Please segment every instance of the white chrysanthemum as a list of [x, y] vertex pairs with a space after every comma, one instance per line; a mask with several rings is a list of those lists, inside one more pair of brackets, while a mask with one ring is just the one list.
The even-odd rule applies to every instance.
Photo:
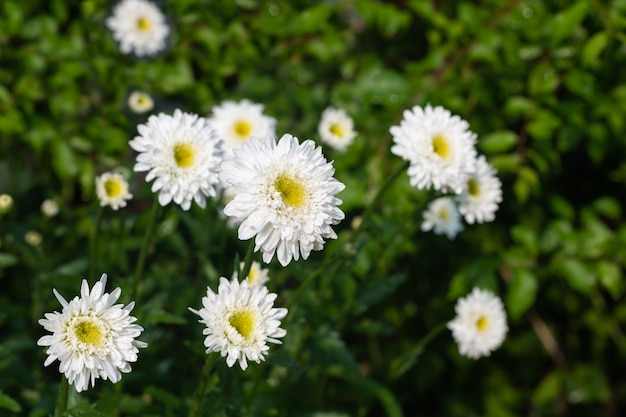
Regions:
[[146, 0], [123, 0], [114, 7], [112, 15], [106, 19], [106, 25], [112, 32], [113, 38], [119, 42], [120, 49], [122, 53], [127, 54], [133, 53], [139, 57], [154, 55], [164, 49], [166, 45], [166, 39], [169, 33], [169, 28], [161, 11], [154, 3]]
[[[262, 286], [269, 281], [269, 270], [261, 267], [260, 263], [254, 260], [251, 264], [250, 270], [246, 280], [250, 286]], [[238, 278], [237, 270], [233, 272], [233, 278]], [[244, 266], [244, 262], [241, 262], [239, 266], [242, 270]]]
[[158, 192], [159, 203], [164, 206], [173, 201], [185, 210], [189, 210], [193, 199], [203, 209], [206, 204], [206, 196], [216, 197], [216, 186], [219, 182], [217, 172], [222, 160], [221, 142], [205, 119], [193, 114], [184, 113], [177, 109], [172, 116], [161, 113], [149, 117], [147, 124], [139, 124], [138, 129], [140, 135], [129, 142], [130, 146], [139, 153], [134, 167], [135, 171], [149, 171], [146, 178], [148, 182], [154, 180], [151, 191]]
[[0, 214], [2, 214], [8, 212], [11, 208], [13, 204], [13, 199], [10, 195], [6, 194], [0, 194]]
[[500, 298], [488, 291], [475, 288], [468, 296], [459, 299], [455, 307], [456, 315], [455, 319], [449, 322], [448, 326], [458, 346], [460, 354], [470, 358], [476, 359], [482, 356], [489, 356], [491, 352], [499, 347], [504, 340], [508, 329], [504, 307]]
[[272, 138], [261, 139], [254, 137], [240, 150], [234, 150], [234, 159], [224, 162], [220, 178], [225, 185], [233, 188], [236, 196], [223, 208], [226, 215], [234, 218], [239, 227], [238, 232], [239, 239], [245, 240], [255, 237], [255, 251], [262, 250], [265, 263], [270, 262], [275, 253], [280, 263], [285, 266], [293, 259], [298, 261], [300, 254], [306, 260], [312, 250], [322, 250], [326, 239], [337, 237], [331, 226], [344, 219], [344, 214], [337, 206], [342, 202], [334, 195], [344, 189], [344, 185], [333, 177], [334, 169], [331, 163], [326, 161], [320, 147], [316, 147], [313, 141], [308, 140], [300, 144], [297, 138], [287, 134], [277, 142]]
[[432, 201], [423, 213], [423, 222], [421, 226], [421, 231], [428, 231], [433, 230], [435, 234], [445, 234], [449, 239], [453, 239], [463, 228], [460, 214], [454, 201], [451, 197], [441, 197]]
[[127, 102], [128, 106], [133, 113], [140, 114], [150, 111], [154, 108], [154, 102], [151, 96], [145, 92], [137, 91], [133, 91], [128, 97]]
[[502, 186], [500, 181], [496, 174], [496, 170], [485, 159], [482, 155], [477, 158], [475, 171], [469, 177], [465, 191], [458, 197], [459, 207], [459, 211], [463, 214], [466, 221], [471, 224], [475, 222], [480, 223], [493, 221], [499, 204], [502, 200]]
[[46, 313], [44, 318], [38, 323], [53, 334], [41, 337], [36, 344], [40, 346], [48, 346], [46, 360], [43, 366], [48, 366], [56, 360], [60, 361], [59, 370], [79, 392], [87, 389], [90, 383], [93, 388], [96, 378], [110, 379], [114, 384], [121, 379], [121, 373], [128, 373], [132, 370], [130, 363], [137, 360], [138, 348], [145, 348], [148, 344], [134, 339], [144, 331], [142, 327], [134, 323], [137, 319], [129, 314], [135, 305], [133, 301], [125, 307], [121, 304], [114, 304], [122, 293], [119, 287], [109, 293], [104, 292], [108, 275], [103, 274], [100, 280], [90, 289], [86, 280], [82, 280], [81, 297], [75, 297], [68, 302], [55, 290], [52, 291], [63, 307], [61, 312]]
[[128, 182], [120, 173], [108, 172], [96, 177], [96, 193], [99, 199], [101, 206], [110, 206], [113, 210], [117, 210], [121, 207], [125, 207], [127, 203], [125, 202], [133, 197], [128, 190]]
[[341, 151], [346, 149], [353, 141], [356, 136], [353, 126], [353, 121], [343, 109], [336, 109], [329, 106], [322, 114], [321, 120], [318, 126], [318, 133], [321, 140], [329, 145], [333, 148]]
[[281, 343], [278, 339], [286, 336], [286, 331], [280, 327], [280, 320], [286, 316], [288, 309], [272, 307], [277, 295], [269, 292], [265, 286], [250, 286], [246, 280], [239, 283], [235, 277], [230, 281], [222, 276], [217, 294], [207, 287], [207, 296], [202, 298], [203, 309], [198, 310], [188, 309], [201, 317], [200, 322], [207, 326], [202, 332], [206, 336], [204, 343], [207, 349], [206, 353], [219, 352], [222, 357], [226, 357], [226, 363], [231, 368], [238, 359], [242, 370], [246, 369], [249, 361], [260, 363], [269, 350], [268, 342]]
[[428, 105], [424, 108], [417, 106], [410, 110], [404, 110], [402, 124], [389, 128], [395, 143], [391, 148], [391, 152], [410, 162], [408, 173], [411, 185], [421, 189], [432, 187], [436, 190], [446, 191], [449, 189], [458, 194], [462, 192], [474, 167], [476, 156], [475, 145], [476, 135], [470, 131], [468, 123], [440, 106], [434, 108]]
[[47, 199], [42, 202], [41, 207], [40, 207], [42, 212], [45, 216], [50, 218], [55, 216], [58, 214], [59, 210], [59, 204], [53, 199]]
[[240, 149], [253, 136], [257, 137], [276, 136], [275, 128], [276, 120], [263, 114], [264, 106], [261, 104], [256, 104], [244, 99], [240, 102], [226, 101], [212, 108], [212, 113], [208, 120], [210, 125], [216, 130], [217, 134], [224, 142], [223, 148], [225, 153], [225, 159], [229, 159], [233, 157], [232, 149]]

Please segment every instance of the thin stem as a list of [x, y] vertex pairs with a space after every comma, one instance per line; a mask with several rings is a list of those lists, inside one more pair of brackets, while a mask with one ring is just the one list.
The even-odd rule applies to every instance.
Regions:
[[392, 378], [396, 379], [403, 375], [416, 363], [417, 359], [423, 352], [427, 344], [445, 329], [447, 328], [447, 322], [444, 322], [433, 328], [409, 351], [392, 363], [391, 370]]
[[155, 194], [153, 205], [149, 216], [147, 229], [144, 235], [143, 241], [136, 268], [134, 277], [132, 299], [136, 301], [139, 294], [139, 287], [144, 267], [145, 260], [149, 245], [150, 245], [151, 239], [160, 205], [158, 201], [158, 196]]
[[198, 416], [198, 413], [201, 408], [206, 393], [211, 371], [215, 363], [217, 358], [217, 354], [211, 352], [206, 358], [201, 374], [199, 383], [196, 391], [194, 395], [194, 401], [188, 415], [190, 417], [194, 417]]
[[255, 246], [254, 239], [251, 239], [248, 247], [246, 255], [244, 261], [244, 265], [242, 269], [240, 274], [238, 275], [242, 280], [247, 279], [248, 276], [250, 271], [253, 259], [254, 248]]
[[100, 206], [98, 206], [91, 237], [90, 248], [90, 253], [91, 257], [90, 262], [90, 266], [88, 279], [91, 284], [95, 283], [96, 275], [95, 277], [98, 257], [98, 240], [100, 225], [102, 220], [103, 214], [103, 208]]
[[60, 417], [65, 415], [67, 410], [68, 397], [69, 389], [69, 384], [67, 378], [62, 374], [61, 380], [55, 412], [54, 417]]

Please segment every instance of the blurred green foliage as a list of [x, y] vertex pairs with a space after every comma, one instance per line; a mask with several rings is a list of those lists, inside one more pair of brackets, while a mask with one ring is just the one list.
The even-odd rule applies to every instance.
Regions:
[[[15, 207], [0, 219], [0, 330], [0, 415], [48, 416], [53, 408], [59, 379], [57, 364], [43, 369], [44, 351], [35, 344], [44, 331], [36, 322], [45, 312], [59, 309], [52, 287], [72, 298], [89, 269], [88, 242], [97, 212], [94, 175], [120, 166], [132, 171], [134, 156], [127, 143], [147, 116], [133, 115], [124, 100], [135, 87], [156, 98], [156, 112], [178, 108], [206, 116], [221, 100], [246, 98], [266, 105], [265, 113], [278, 119], [277, 133], [315, 139], [320, 114], [328, 104], [347, 109], [360, 135], [346, 153], [325, 149], [346, 189], [340, 194], [347, 217], [323, 252], [284, 268], [271, 263], [270, 291], [279, 293], [278, 304], [287, 305], [313, 270], [320, 275], [305, 286], [286, 319], [287, 336], [282, 346], [272, 346], [267, 362], [244, 371], [218, 363], [205, 415], [313, 416], [622, 416], [626, 408], [624, 270], [626, 255], [625, 189], [626, 181], [626, 0], [433, 1], [325, 0], [321, 1], [175, 0], [160, 3], [173, 30], [166, 52], [145, 61], [122, 55], [103, 24], [113, 4], [103, 0], [3, 0], [0, 4], [0, 192], [12, 195]], [[99, 380], [96, 388], [70, 398], [71, 416], [125, 415], [176, 416], [186, 413], [204, 358], [201, 327], [186, 307], [198, 307], [207, 284], [215, 288], [219, 276], [231, 276], [235, 256], [242, 256], [245, 247], [217, 213], [216, 203], [184, 212], [173, 206], [162, 210], [136, 312], [146, 330], [142, 338], [151, 344], [119, 385]], [[444, 106], [467, 120], [478, 135], [478, 149], [498, 168], [505, 198], [493, 223], [466, 227], [455, 241], [420, 231], [421, 211], [434, 195], [411, 188], [404, 173], [386, 192], [363, 230], [352, 228], [387, 177], [403, 163], [390, 153], [389, 126], [399, 123], [404, 109], [428, 103]], [[476, 286], [491, 289], [505, 300], [511, 329], [503, 346], [489, 358], [473, 361], [460, 356], [447, 330], [423, 347], [418, 343], [429, 331], [454, 317], [453, 302]], [[152, 195], [140, 175], [134, 175], [130, 190], [136, 196], [122, 212], [103, 211], [97, 268], [127, 297]], [[40, 204], [47, 197], [60, 203], [60, 213], [51, 219], [41, 215]], [[23, 237], [31, 229], [44, 235], [40, 246], [29, 245]]]

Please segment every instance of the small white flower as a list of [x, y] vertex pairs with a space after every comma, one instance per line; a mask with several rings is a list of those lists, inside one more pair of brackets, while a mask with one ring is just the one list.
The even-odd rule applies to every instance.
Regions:
[[222, 276], [217, 294], [207, 287], [207, 296], [202, 298], [203, 309], [198, 310], [188, 309], [202, 318], [199, 322], [207, 325], [203, 332], [206, 337], [203, 344], [207, 347], [206, 353], [219, 352], [222, 357], [226, 357], [226, 363], [231, 368], [238, 359], [241, 370], [247, 369], [248, 361], [261, 362], [269, 350], [268, 342], [281, 343], [278, 339], [286, 336], [286, 331], [280, 327], [280, 320], [286, 316], [288, 309], [272, 307], [277, 295], [269, 292], [265, 286], [260, 285], [250, 286], [246, 280], [240, 283], [234, 278], [230, 281]]
[[262, 250], [264, 261], [269, 264], [275, 253], [281, 265], [285, 266], [293, 259], [298, 260], [301, 255], [306, 260], [312, 250], [322, 250], [326, 239], [333, 239], [337, 237], [331, 226], [344, 219], [344, 214], [337, 206], [342, 202], [334, 195], [344, 189], [344, 185], [333, 177], [334, 168], [323, 156], [320, 147], [316, 147], [313, 141], [308, 140], [300, 144], [297, 138], [287, 134], [277, 142], [272, 138], [261, 139], [254, 137], [240, 150], [234, 150], [234, 159], [224, 162], [220, 177], [225, 186], [234, 188], [235, 196], [224, 208], [224, 213], [239, 223], [238, 236], [242, 241], [255, 237], [255, 251]]
[[322, 114], [321, 120], [318, 126], [318, 133], [321, 140], [329, 145], [333, 148], [341, 151], [346, 149], [353, 141], [356, 136], [353, 126], [353, 121], [343, 109], [336, 109], [329, 106]]
[[423, 222], [421, 226], [421, 231], [428, 231], [433, 230], [435, 234], [445, 234], [449, 239], [453, 239], [463, 228], [460, 214], [454, 201], [451, 197], [441, 197], [432, 201], [423, 213]]
[[448, 323], [448, 327], [452, 332], [453, 337], [458, 345], [460, 354], [473, 359], [483, 356], [487, 356], [501, 345], [505, 338], [508, 328], [506, 320], [506, 314], [502, 302], [499, 297], [488, 291], [475, 288], [468, 296], [459, 299], [455, 307], [456, 318]]
[[165, 41], [169, 33], [169, 28], [161, 11], [154, 3], [146, 0], [123, 0], [114, 7], [112, 15], [106, 19], [106, 25], [112, 32], [114, 39], [119, 42], [120, 49], [122, 53], [127, 54], [133, 53], [139, 57], [154, 55], [164, 49], [166, 45]]
[[0, 194], [0, 215], [9, 211], [13, 205], [13, 199], [10, 195], [6, 194]]
[[133, 197], [128, 190], [128, 183], [121, 174], [112, 172], [106, 172], [97, 177], [95, 181], [96, 187], [96, 193], [99, 199], [101, 206], [109, 206], [114, 210], [116, 210], [127, 205], [127, 201]]
[[[269, 281], [269, 270], [262, 268], [260, 263], [254, 260], [251, 265], [249, 273], [246, 280], [251, 287], [256, 285], [260, 286], [265, 285], [265, 283]], [[232, 278], [237, 278], [237, 271], [234, 271]], [[239, 266], [242, 270], [244, 266], [244, 262], [241, 262]]]
[[260, 104], [256, 104], [245, 99], [239, 102], [226, 101], [212, 108], [212, 113], [208, 120], [210, 125], [216, 130], [218, 137], [224, 141], [223, 147], [225, 154], [225, 159], [231, 159], [233, 149], [240, 149], [253, 136], [257, 137], [276, 136], [275, 128], [276, 120], [263, 114], [264, 105]]
[[408, 173], [410, 177], [410, 183], [419, 189], [432, 188], [443, 191], [451, 190], [457, 194], [461, 193], [466, 185], [469, 174], [473, 172], [476, 156], [475, 146], [476, 135], [468, 130], [469, 126], [467, 122], [440, 106], [433, 108], [429, 104], [424, 108], [416, 106], [409, 110], [405, 110], [400, 126], [391, 126], [390, 131], [395, 143], [391, 148], [391, 152], [410, 162]]
[[138, 114], [146, 113], [154, 108], [154, 102], [151, 96], [145, 92], [137, 91], [133, 91], [128, 97], [127, 104], [131, 111]]
[[50, 218], [55, 216], [58, 214], [59, 210], [59, 206], [57, 202], [55, 200], [51, 199], [47, 199], [42, 202], [41, 207], [40, 207], [42, 212], [45, 216]]
[[25, 234], [24, 239], [28, 244], [35, 247], [40, 245], [42, 241], [42, 236], [39, 232], [34, 230], [30, 230]]
[[148, 344], [134, 339], [144, 330], [141, 326], [132, 323], [137, 320], [130, 313], [135, 305], [133, 301], [125, 307], [121, 304], [114, 304], [122, 293], [119, 287], [110, 293], [105, 292], [107, 277], [104, 273], [100, 280], [90, 289], [86, 280], [82, 280], [81, 297], [75, 297], [68, 302], [55, 290], [52, 291], [63, 307], [61, 312], [46, 313], [45, 318], [39, 320], [39, 324], [52, 334], [41, 337], [36, 344], [40, 346], [48, 346], [46, 359], [43, 366], [48, 366], [56, 360], [60, 360], [59, 371], [67, 377], [69, 383], [74, 385], [78, 392], [85, 390], [90, 386], [94, 387], [96, 378], [110, 379], [114, 384], [121, 379], [121, 373], [128, 373], [132, 370], [130, 363], [137, 360], [138, 348], [145, 348]]
[[481, 154], [476, 161], [476, 168], [467, 181], [467, 186], [464, 192], [458, 196], [459, 210], [464, 216], [466, 221], [471, 224], [476, 223], [490, 222], [494, 220], [498, 205], [502, 200], [502, 184], [496, 175], [496, 171], [485, 159]]
[[216, 197], [216, 187], [219, 182], [217, 172], [222, 159], [221, 143], [205, 119], [193, 114], [184, 113], [177, 109], [172, 116], [161, 113], [150, 116], [147, 124], [138, 125], [139, 135], [129, 142], [130, 146], [139, 153], [133, 170], [140, 172], [148, 171], [146, 182], [154, 181], [151, 191], [158, 192], [159, 203], [164, 206], [173, 201], [185, 210], [189, 210], [193, 199], [200, 207], [205, 208], [207, 196]]

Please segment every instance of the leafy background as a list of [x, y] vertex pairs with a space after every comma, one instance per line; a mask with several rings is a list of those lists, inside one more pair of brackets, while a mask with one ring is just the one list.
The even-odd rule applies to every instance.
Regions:
[[[624, 268], [626, 260], [626, 227], [624, 219], [626, 78], [626, 1], [620, 0], [346, 1], [177, 0], [159, 2], [173, 30], [167, 50], [156, 58], [143, 60], [122, 55], [103, 24], [114, 4], [105, 1], [3, 0], [0, 6], [0, 192], [12, 195], [15, 206], [0, 219], [0, 415], [48, 416], [53, 411], [59, 380], [56, 364], [44, 369], [45, 351], [34, 343], [45, 332], [36, 322], [46, 312], [60, 309], [51, 288], [73, 298], [90, 269], [109, 273], [109, 288], [121, 286], [126, 303], [152, 196], [142, 177], [131, 172], [135, 157], [127, 144], [147, 117], [134, 115], [125, 106], [126, 97], [136, 87], [156, 98], [156, 112], [171, 112], [176, 108], [206, 116], [221, 100], [246, 98], [266, 105], [265, 113], [278, 118], [277, 132], [315, 139], [320, 113], [329, 105], [347, 109], [360, 135], [346, 153], [325, 149], [346, 189], [341, 195], [346, 219], [336, 228], [340, 237], [311, 257], [283, 268], [272, 262], [269, 290], [279, 294], [278, 305], [290, 307], [283, 346], [272, 346], [268, 360], [243, 372], [218, 361], [205, 415], [312, 416], [621, 416], [626, 411]], [[71, 397], [71, 415], [179, 416], [187, 411], [204, 361], [201, 326], [186, 307], [198, 308], [207, 284], [215, 289], [219, 276], [229, 276], [245, 248], [219, 214], [219, 201], [204, 209], [163, 208], [148, 259], [142, 291], [135, 310], [149, 345], [120, 384], [99, 381], [94, 389]], [[499, 171], [505, 197], [493, 223], [470, 226], [453, 241], [419, 230], [422, 209], [435, 194], [410, 188], [406, 174], [401, 174], [374, 207], [371, 200], [385, 181], [403, 162], [390, 153], [389, 126], [399, 123], [404, 109], [428, 103], [443, 106], [467, 120], [479, 137], [478, 148]], [[491, 357], [473, 361], [460, 356], [448, 331], [438, 334], [425, 347], [419, 343], [430, 331], [454, 317], [454, 302], [476, 286], [491, 289], [505, 300], [510, 328], [507, 340]], [[134, 199], [120, 212], [105, 210], [100, 227], [98, 265], [90, 265], [89, 243], [97, 211], [93, 177], [116, 167], [129, 171]], [[40, 204], [47, 197], [60, 203], [60, 213], [51, 219], [41, 215]], [[33, 229], [44, 238], [39, 246], [28, 244], [23, 237]], [[365, 227], [356, 228], [366, 208], [370, 208]]]

